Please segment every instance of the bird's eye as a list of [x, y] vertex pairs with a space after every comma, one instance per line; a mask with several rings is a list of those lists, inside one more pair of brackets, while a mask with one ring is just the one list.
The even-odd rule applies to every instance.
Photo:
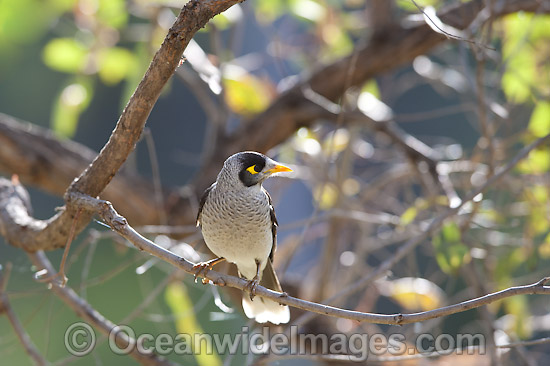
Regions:
[[254, 174], [258, 174], [261, 170], [261, 168], [257, 165], [252, 165], [246, 169], [247, 171], [254, 175]]

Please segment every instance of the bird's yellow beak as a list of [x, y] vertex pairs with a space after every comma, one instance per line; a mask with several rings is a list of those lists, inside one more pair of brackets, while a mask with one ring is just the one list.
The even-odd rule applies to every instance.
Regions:
[[292, 169], [283, 165], [276, 165], [275, 167], [266, 171], [267, 173], [271, 174], [281, 172], [292, 172]]

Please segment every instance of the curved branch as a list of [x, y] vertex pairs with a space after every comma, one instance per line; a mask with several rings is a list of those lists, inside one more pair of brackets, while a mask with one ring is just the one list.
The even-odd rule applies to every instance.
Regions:
[[[422, 321], [457, 313], [482, 306], [504, 298], [521, 294], [541, 294], [550, 295], [550, 286], [545, 285], [550, 279], [547, 277], [532, 285], [514, 287], [457, 304], [425, 312], [410, 314], [392, 314], [388, 315], [357, 312], [298, 299], [260, 286], [256, 287], [256, 294], [290, 306], [316, 313], [359, 321], [383, 324], [404, 324]], [[77, 192], [68, 194], [67, 200], [69, 205], [92, 212], [97, 212], [104, 221], [115, 231], [139, 249], [190, 273], [195, 274], [192, 263], [144, 238], [131, 227], [125, 218], [117, 213], [110, 202], [94, 198]], [[466, 203], [495, 183], [507, 173], [532, 150], [550, 140], [550, 133], [521, 150], [509, 163], [502, 167], [482, 185], [469, 194], [458, 207], [451, 208], [433, 220], [423, 233], [410, 240], [394, 255], [368, 276], [344, 291], [348, 294], [357, 290], [384, 272], [402, 258], [422, 240], [440, 228], [445, 219], [455, 214]], [[34, 220], [29, 214], [23, 187], [4, 179], [0, 179], [0, 231], [3, 235], [10, 234], [9, 230], [25, 231], [25, 223]], [[248, 290], [248, 280], [210, 271], [204, 277], [219, 285], [232, 287], [242, 290]]]
[[[66, 195], [77, 192], [95, 197], [100, 194], [115, 175], [134, 148], [143, 130], [146, 121], [165, 84], [172, 75], [179, 64], [183, 51], [195, 33], [201, 28], [215, 15], [244, 0], [191, 0], [184, 6], [161, 46], [155, 55], [143, 78], [129, 101], [107, 143], [93, 161], [67, 189]], [[28, 226], [19, 231], [25, 238], [12, 235], [5, 237], [11, 244], [21, 247], [27, 251], [50, 250], [65, 246], [68, 230], [76, 215], [75, 208], [68, 203], [60, 212], [48, 220], [27, 220]], [[89, 221], [91, 217], [92, 212], [83, 212], [77, 224], [77, 232], [81, 231]]]
[[[36, 186], [49, 193], [61, 197], [71, 183], [93, 160], [97, 153], [84, 145], [68, 140], [59, 139], [49, 130], [25, 121], [0, 113], [0, 171], [9, 174], [16, 174], [24, 185]], [[102, 194], [103, 198], [115, 202], [119, 210], [127, 217], [138, 225], [160, 223], [158, 210], [152, 210], [151, 207], [155, 207], [155, 203], [151, 194], [154, 190], [153, 184], [142, 177], [122, 170], [114, 178]], [[166, 196], [170, 196], [172, 192], [165, 189]]]
[[[545, 285], [550, 281], [550, 277], [546, 277], [536, 283], [530, 285], [513, 287], [477, 298], [429, 311], [410, 314], [381, 314], [369, 313], [347, 310], [327, 305], [312, 302], [289, 296], [285, 293], [280, 293], [257, 285], [256, 295], [273, 300], [286, 305], [320, 314], [363, 322], [382, 324], [399, 325], [418, 322], [453, 314], [479, 307], [511, 296], [531, 294], [539, 294], [550, 295], [550, 286]], [[74, 203], [80, 206], [97, 211], [102, 219], [117, 233], [128, 240], [139, 249], [146, 252], [191, 274], [195, 275], [194, 264], [183, 258], [157, 245], [139, 234], [129, 225], [124, 217], [120, 216], [109, 202], [83, 196], [74, 196]], [[213, 271], [209, 271], [206, 275], [200, 275], [217, 285], [233, 287], [244, 291], [248, 291], [248, 280]]]

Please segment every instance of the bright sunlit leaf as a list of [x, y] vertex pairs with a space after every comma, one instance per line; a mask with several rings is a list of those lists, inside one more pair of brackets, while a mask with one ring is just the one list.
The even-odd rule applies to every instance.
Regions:
[[183, 283], [179, 282], [173, 282], [166, 287], [165, 294], [165, 301], [170, 308], [173, 315], [176, 320], [176, 328], [178, 333], [190, 335], [191, 339], [197, 343], [191, 342], [191, 347], [197, 362], [200, 366], [217, 366], [222, 365], [221, 358], [215, 353], [209, 353], [205, 351], [208, 349], [213, 349], [212, 345], [207, 344], [212, 338], [204, 337], [202, 343], [197, 335], [204, 334], [204, 332], [195, 315], [194, 302], [189, 296]]
[[79, 118], [82, 113], [88, 106], [91, 100], [93, 92], [93, 85], [89, 78], [81, 77], [65, 87], [58, 97], [54, 105], [51, 122], [53, 131], [60, 137], [70, 138], [74, 136], [78, 125]]
[[522, 103], [527, 101], [531, 95], [531, 89], [535, 82], [536, 77], [535, 53], [530, 49], [523, 49], [519, 54], [515, 55], [509, 59], [508, 66], [506, 72], [504, 73], [501, 81], [503, 90], [510, 101], [517, 103]]
[[550, 102], [538, 102], [531, 116], [529, 124], [528, 129], [534, 136], [538, 138], [543, 137], [550, 134]]
[[378, 86], [378, 85], [375, 79], [370, 79], [370, 80], [366, 82], [363, 86], [361, 90], [361, 92], [366, 92], [372, 95], [378, 99], [380, 99], [380, 92]]
[[322, 38], [325, 42], [327, 46], [323, 53], [323, 58], [329, 60], [347, 55], [353, 50], [353, 42], [348, 34], [341, 26], [337, 24], [331, 23], [332, 24], [327, 24], [322, 27]]
[[322, 143], [323, 151], [327, 153], [333, 154], [342, 152], [348, 145], [350, 141], [350, 136], [349, 131], [345, 128], [340, 128], [327, 134]]
[[469, 260], [469, 248], [465, 245], [462, 242], [460, 229], [456, 223], [452, 222], [448, 222], [443, 225], [441, 232], [434, 236], [432, 243], [436, 253], [436, 260], [443, 272], [450, 274], [455, 274], [461, 266]]
[[550, 206], [548, 206], [548, 202], [550, 202], [550, 195], [549, 188], [544, 185], [534, 185], [534, 186], [525, 187], [523, 196], [529, 206], [527, 220], [527, 236], [532, 237], [547, 233], [550, 229], [550, 222], [547, 217], [550, 217]]
[[392, 298], [397, 302], [405, 309], [409, 311], [428, 311], [439, 307], [443, 305], [445, 297], [443, 290], [433, 282], [423, 278], [417, 278], [408, 277], [395, 280], [382, 282], [378, 287], [381, 293]]
[[317, 185], [314, 189], [313, 195], [315, 199], [318, 203], [319, 207], [324, 210], [332, 208], [336, 204], [338, 196], [338, 190], [336, 186], [331, 183], [321, 184]]
[[56, 38], [47, 43], [43, 51], [43, 59], [45, 64], [49, 67], [55, 70], [70, 73], [76, 73], [82, 70], [85, 66], [87, 60], [88, 50], [84, 45], [72, 38]]
[[549, 28], [550, 16], [522, 12], [508, 15], [502, 18], [501, 24], [505, 33], [503, 40], [503, 57], [506, 62], [507, 66], [502, 78], [502, 86], [506, 96], [511, 102], [522, 103], [531, 98], [533, 89], [542, 94], [547, 94], [550, 90], [550, 67], [547, 62], [548, 56], [548, 45], [550, 41], [550, 33]]
[[121, 28], [127, 24], [128, 19], [129, 15], [126, 9], [126, 4], [125, 0], [99, 0], [98, 17], [101, 21], [110, 26], [114, 28]]
[[550, 232], [545, 238], [543, 242], [539, 247], [538, 250], [539, 255], [540, 253], [541, 258], [545, 259], [549, 259], [550, 257]]
[[325, 17], [326, 11], [325, 7], [318, 2], [313, 0], [290, 0], [290, 8], [291, 12], [301, 18], [306, 19], [310, 21], [315, 22], [321, 21]]
[[271, 98], [271, 91], [269, 87], [265, 82], [250, 74], [245, 73], [234, 77], [227, 77], [223, 79], [223, 83], [225, 90], [225, 94], [226, 100], [231, 110], [238, 114], [245, 115], [250, 115], [258, 113], [264, 110], [269, 105]]
[[550, 171], [550, 152], [548, 148], [542, 148], [531, 151], [527, 157], [518, 164], [518, 168], [520, 172], [524, 173], [533, 174], [538, 174], [545, 173]]
[[127, 77], [133, 70], [136, 65], [135, 56], [127, 49], [117, 47], [109, 48], [101, 50], [98, 61], [99, 65], [98, 75], [105, 84], [112, 85], [119, 83], [123, 79]]
[[513, 321], [511, 324], [512, 328], [505, 330], [509, 332], [518, 335], [520, 339], [525, 339], [529, 338], [531, 334], [531, 329], [529, 324], [533, 323], [529, 321], [530, 313], [526, 295], [517, 296], [509, 297], [503, 300], [504, 308], [506, 309], [506, 313], [512, 316]]
[[266, 24], [272, 22], [281, 15], [282, 15], [285, 9], [285, 5], [282, 1], [264, 0], [258, 0], [251, 3], [254, 7], [255, 6], [258, 14], [257, 19], [260, 23]]
[[404, 211], [400, 218], [401, 222], [402, 225], [405, 226], [411, 223], [416, 217], [418, 213], [418, 209], [416, 207], [412, 206], [411, 206]]

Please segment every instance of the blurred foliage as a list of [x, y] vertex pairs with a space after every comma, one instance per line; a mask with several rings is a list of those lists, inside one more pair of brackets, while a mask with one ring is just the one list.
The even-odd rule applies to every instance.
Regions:
[[466, 245], [462, 243], [460, 229], [456, 223], [448, 221], [450, 222], [445, 223], [439, 233], [435, 235], [432, 241], [435, 252], [437, 262], [442, 271], [448, 274], [455, 275], [457, 274], [459, 269], [469, 260], [469, 249]]
[[536, 15], [521, 12], [508, 15], [499, 21], [501, 32], [503, 33], [502, 42], [503, 57], [507, 65], [502, 80], [502, 88], [507, 97], [511, 102], [520, 103], [535, 99], [539, 96], [550, 97], [550, 65], [548, 61], [550, 54], [550, 15]]
[[[23, 46], [41, 47], [42, 63], [64, 79], [52, 104], [51, 125], [56, 134], [70, 139], [76, 133], [80, 118], [92, 104], [101, 85], [121, 87], [121, 111], [146, 70], [150, 60], [171, 25], [180, 3], [167, 0], [0, 0], [0, 65], [9, 65], [25, 55]], [[393, 276], [398, 277], [382, 288], [393, 303], [408, 311], [429, 310], [447, 303], [451, 296], [472, 285], [458, 275], [475, 267], [483, 276], [483, 284], [492, 289], [503, 289], [540, 273], [546, 274], [550, 257], [550, 187], [547, 182], [550, 170], [550, 147], [543, 146], [531, 152], [500, 186], [491, 187], [478, 202], [467, 206], [430, 239], [427, 256], [419, 250], [407, 257], [407, 266], [395, 266]], [[285, 145], [276, 148], [283, 161], [296, 162], [306, 187], [298, 197], [329, 215], [335, 207], [343, 211], [342, 216], [365, 212], [377, 217], [373, 223], [362, 217], [342, 229], [338, 249], [356, 252], [353, 260], [364, 268], [335, 263], [338, 281], [343, 273], [361, 276], [374, 264], [392, 254], [393, 245], [409, 238], [453, 202], [451, 197], [432, 192], [419, 182], [425, 170], [399, 175], [413, 164], [387, 138], [364, 126], [321, 123], [299, 129]], [[290, 76], [306, 73], [319, 66], [350, 54], [355, 46], [370, 33], [367, 0], [251, 0], [215, 17], [195, 38], [221, 76], [221, 98], [232, 120], [244, 121], [267, 109], [278, 93], [293, 83]], [[495, 159], [499, 164], [508, 160], [517, 149], [550, 132], [550, 16], [520, 12], [495, 21], [485, 83], [495, 103], [489, 103], [495, 128]], [[422, 74], [416, 66], [370, 80], [347, 94], [340, 104], [354, 111], [361, 99], [383, 114], [398, 109], [400, 99], [411, 98], [415, 107], [427, 100], [437, 115], [450, 99], [464, 99], [476, 104], [475, 91], [456, 94], [458, 82], [476, 78], [465, 74], [472, 60], [456, 61], [470, 51], [464, 45], [454, 43], [421, 57], [429, 72]], [[460, 198], [491, 175], [486, 144], [481, 143], [479, 120], [464, 112], [459, 130], [474, 124], [473, 148], [449, 134], [435, 137], [434, 126], [452, 130], [445, 114], [417, 135], [444, 156], [439, 166]], [[190, 335], [219, 331], [221, 322], [210, 321], [214, 306], [200, 314], [196, 311], [197, 290], [188, 284], [173, 282], [165, 289], [163, 298], [138, 323], [146, 330], [163, 327], [163, 321]], [[128, 314], [125, 300], [120, 308], [111, 306], [112, 300], [129, 281], [134, 307], [157, 286], [159, 274], [144, 275], [137, 282], [135, 272], [125, 268], [119, 272], [123, 278], [113, 286], [109, 281], [129, 254], [111, 253], [103, 247], [100, 265], [93, 263], [94, 279], [102, 285], [92, 289], [89, 298], [95, 307], [117, 322]], [[490, 306], [495, 316], [512, 316], [505, 329], [516, 338], [530, 337], [531, 302], [527, 297], [514, 297]], [[248, 30], [243, 23], [258, 25], [258, 41], [266, 44], [264, 51], [238, 42]], [[327, 236], [325, 227], [314, 222], [310, 241], [303, 247], [319, 251], [317, 239]], [[419, 14], [417, 6], [409, 0], [397, 0], [395, 15]], [[221, 356], [204, 354], [192, 360], [199, 365], [221, 365]], [[23, 320], [32, 323], [33, 313], [25, 294], [15, 302], [23, 308]], [[299, 260], [298, 274], [318, 258], [313, 250]], [[416, 0], [418, 6], [439, 8], [454, 1]], [[70, 275], [72, 286], [76, 284], [86, 255], [81, 256]], [[224, 332], [236, 331], [243, 323], [242, 318], [223, 322]], [[417, 85], [443, 96], [436, 104], [433, 96]], [[56, 343], [52, 358], [64, 355]], [[379, 242], [385, 243], [379, 253], [373, 247]], [[33, 337], [44, 327], [32, 328]], [[191, 345], [196, 351], [206, 344]], [[138, 291], [149, 279], [153, 283]], [[452, 71], [451, 82], [443, 80]], [[22, 288], [32, 288], [34, 284], [25, 283]], [[414, 273], [416, 256], [420, 264]], [[47, 342], [39, 340], [39, 346], [46, 347]], [[8, 350], [15, 341], [8, 339]], [[443, 293], [441, 282], [448, 285]]]
[[[194, 308], [194, 302], [189, 296], [183, 283], [177, 282], [173, 282], [167, 286], [165, 293], [166, 302], [169, 305], [176, 320], [176, 327], [178, 332], [188, 336], [189, 338], [181, 341], [185, 345], [190, 348], [189, 351], [185, 350], [185, 354], [194, 354], [197, 362], [201, 366], [215, 366], [222, 365], [220, 358], [215, 352], [207, 352], [207, 349], [211, 349], [213, 345], [209, 343], [209, 338], [201, 339], [200, 335], [205, 333], [197, 320]], [[192, 344], [185, 344], [189, 342]]]

